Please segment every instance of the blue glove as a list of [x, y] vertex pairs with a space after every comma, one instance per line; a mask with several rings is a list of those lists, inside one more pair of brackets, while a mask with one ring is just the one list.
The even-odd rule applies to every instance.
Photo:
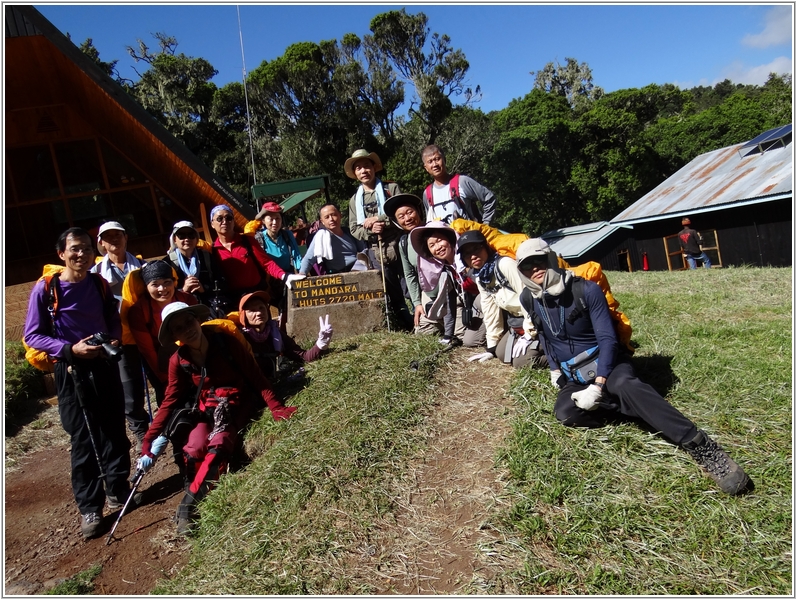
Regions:
[[142, 455], [137, 461], [136, 466], [136, 470], [140, 472], [146, 473], [151, 467], [154, 461], [151, 457], [147, 455]]
[[161, 435], [152, 443], [151, 450], [151, 454], [156, 457], [160, 455], [168, 443], [168, 438], [164, 437], [166, 436]]

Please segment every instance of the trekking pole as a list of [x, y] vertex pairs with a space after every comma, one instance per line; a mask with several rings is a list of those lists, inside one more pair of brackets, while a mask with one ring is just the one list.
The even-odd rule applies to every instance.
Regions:
[[153, 416], [150, 397], [149, 388], [148, 382], [143, 364], [141, 370], [143, 379], [144, 389], [146, 397], [150, 424], [153, 420]]
[[454, 344], [450, 344], [433, 353], [418, 360], [411, 361], [409, 366], [412, 371], [418, 371], [422, 363], [429, 361], [439, 356], [443, 353], [450, 351], [454, 348]]
[[80, 379], [78, 371], [72, 364], [66, 368], [71, 375], [73, 380], [78, 401], [83, 413], [84, 418], [97, 463], [100, 473], [99, 478], [104, 480], [105, 476], [103, 466], [94, 437], [85, 404], [84, 390], [82, 382]]
[[380, 260], [383, 288], [385, 312], [387, 327], [389, 333], [391, 332], [390, 325], [389, 313], [388, 308], [388, 299], [386, 287], [385, 268], [384, 262], [385, 258], [382, 252], [382, 241], [381, 234], [378, 234], [378, 244]]
[[[131, 480], [134, 484], [128, 497], [117, 519], [106, 540], [106, 546], [109, 545], [114, 538], [114, 534], [118, 526], [126, 512], [128, 506], [136, 492], [146, 472], [147, 471], [138, 467]], [[153, 463], [162, 452], [168, 442], [167, 438], [161, 435], [152, 443], [152, 452], [154, 456]]]

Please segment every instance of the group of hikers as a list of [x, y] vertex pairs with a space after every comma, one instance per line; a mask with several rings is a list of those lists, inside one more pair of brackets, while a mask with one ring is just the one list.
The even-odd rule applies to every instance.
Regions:
[[[30, 295], [23, 342], [52, 363], [62, 425], [71, 438], [72, 485], [85, 539], [102, 535], [105, 502], [112, 512], [139, 506], [143, 497], [130, 488], [131, 459], [125, 421], [137, 441], [136, 473], [144, 474], [169, 442], [185, 488], [176, 516], [178, 533], [189, 534], [197, 516], [197, 505], [242, 451], [242, 433], [266, 407], [277, 421], [289, 419], [298, 411], [280, 398], [281, 385], [306, 363], [318, 359], [329, 347], [333, 329], [328, 317], [320, 319], [316, 343], [306, 351], [286, 332], [287, 294], [293, 282], [309, 276], [373, 269], [382, 271], [388, 310], [399, 331], [438, 335], [442, 346], [479, 348], [468, 360], [482, 363], [496, 358], [515, 367], [547, 368], [557, 394], [553, 413], [564, 426], [598, 427], [617, 415], [640, 420], [691, 455], [726, 494], [737, 494], [754, 489], [753, 482], [716, 442], [636, 375], [631, 362], [630, 329], [599, 269], [571, 268], [541, 239], [491, 228], [497, 201], [491, 190], [466, 175], [448, 173], [442, 149], [432, 144], [421, 151], [422, 164], [433, 180], [420, 197], [402, 192], [397, 184], [379, 179], [382, 164], [376, 153], [358, 149], [344, 163], [344, 173], [360, 183], [349, 202], [347, 229], [337, 204], [325, 204], [318, 212], [319, 225], [302, 252], [277, 203], [268, 201], [242, 232], [236, 228], [234, 210], [223, 204], [214, 206], [209, 216], [216, 238], [212, 245], [202, 240], [191, 221], [174, 224], [164, 258], [146, 261], [127, 251], [128, 234], [119, 221], [102, 223], [94, 242], [87, 231], [74, 227], [62, 233], [55, 246], [62, 263], [38, 280]], [[152, 387], [157, 408], [153, 416], [144, 399]]]

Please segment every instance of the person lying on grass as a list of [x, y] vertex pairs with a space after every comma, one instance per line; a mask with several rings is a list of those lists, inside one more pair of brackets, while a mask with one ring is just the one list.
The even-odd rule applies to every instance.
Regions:
[[275, 383], [292, 374], [295, 364], [299, 365], [317, 360], [328, 347], [332, 336], [333, 330], [327, 314], [325, 319], [319, 318], [320, 328], [317, 341], [311, 348], [305, 351], [294, 340], [280, 329], [279, 325], [271, 316], [269, 305], [269, 293], [262, 291], [258, 291], [243, 296], [240, 301], [238, 316], [243, 335], [251, 346], [258, 365], [265, 376]]
[[164, 309], [159, 338], [163, 345], [180, 342], [180, 346], [170, 359], [168, 382], [164, 401], [154, 418], [144, 439], [137, 468], [146, 472], [153, 463], [152, 443], [164, 430], [174, 445], [179, 443], [172, 434], [171, 417], [189, 401], [194, 401], [198, 415], [188, 426], [187, 440], [183, 446], [185, 494], [177, 510], [177, 532], [182, 535], [189, 533], [196, 514], [196, 505], [214, 486], [232, 456], [240, 432], [258, 415], [264, 404], [269, 407], [275, 420], [289, 419], [298, 408], [284, 404], [277, 398], [271, 384], [258, 367], [253, 356], [234, 336], [219, 329], [211, 332], [200, 325], [210, 316], [210, 308], [200, 304], [191, 306], [176, 301]]
[[551, 370], [551, 381], [559, 390], [554, 408], [555, 416], [562, 424], [572, 427], [600, 427], [610, 412], [642, 420], [669, 440], [684, 449], [702, 467], [724, 492], [735, 495], [754, 489], [754, 484], [741, 467], [709, 436], [664, 399], [653, 387], [637, 378], [628, 356], [622, 352], [604, 294], [598, 285], [588, 280], [579, 281], [572, 273], [559, 267], [556, 255], [544, 240], [535, 238], [524, 241], [517, 250], [516, 261], [524, 288], [520, 295], [521, 306], [534, 323], [543, 339], [545, 351]]

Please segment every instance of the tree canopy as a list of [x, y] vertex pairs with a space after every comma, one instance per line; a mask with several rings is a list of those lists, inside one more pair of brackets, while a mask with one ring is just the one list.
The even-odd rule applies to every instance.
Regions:
[[589, 65], [569, 56], [563, 65], [553, 61], [530, 73], [529, 94], [488, 115], [476, 107], [481, 89], [467, 85], [469, 62], [446, 33], [432, 33], [425, 13], [408, 14], [404, 8], [374, 16], [367, 34], [348, 33], [339, 40], [292, 43], [279, 58], [263, 62], [249, 74], [246, 83], [232, 83], [219, 88], [211, 81], [217, 72], [207, 60], [177, 53], [177, 40], [163, 33], [154, 34], [158, 50], [152, 51], [141, 39], [127, 50], [144, 67], [137, 82], [121, 81], [115, 71], [116, 61], [104, 62], [89, 38], [79, 47], [110, 75], [114, 75], [151, 114], [245, 198], [254, 183], [330, 173], [332, 198], [343, 207], [357, 185], [343, 174], [343, 163], [357, 147], [377, 152], [386, 168], [382, 178], [399, 182], [403, 191], [420, 195], [430, 179], [421, 165], [420, 150], [431, 142], [445, 148], [449, 171], [467, 173], [494, 191], [499, 200], [495, 226], [536, 236], [552, 229], [612, 218], [699, 154], [749, 140], [765, 130], [790, 123], [792, 111], [792, 76], [772, 74], [763, 86], [735, 84], [729, 80], [685, 90], [668, 83], [606, 93], [594, 83]]

